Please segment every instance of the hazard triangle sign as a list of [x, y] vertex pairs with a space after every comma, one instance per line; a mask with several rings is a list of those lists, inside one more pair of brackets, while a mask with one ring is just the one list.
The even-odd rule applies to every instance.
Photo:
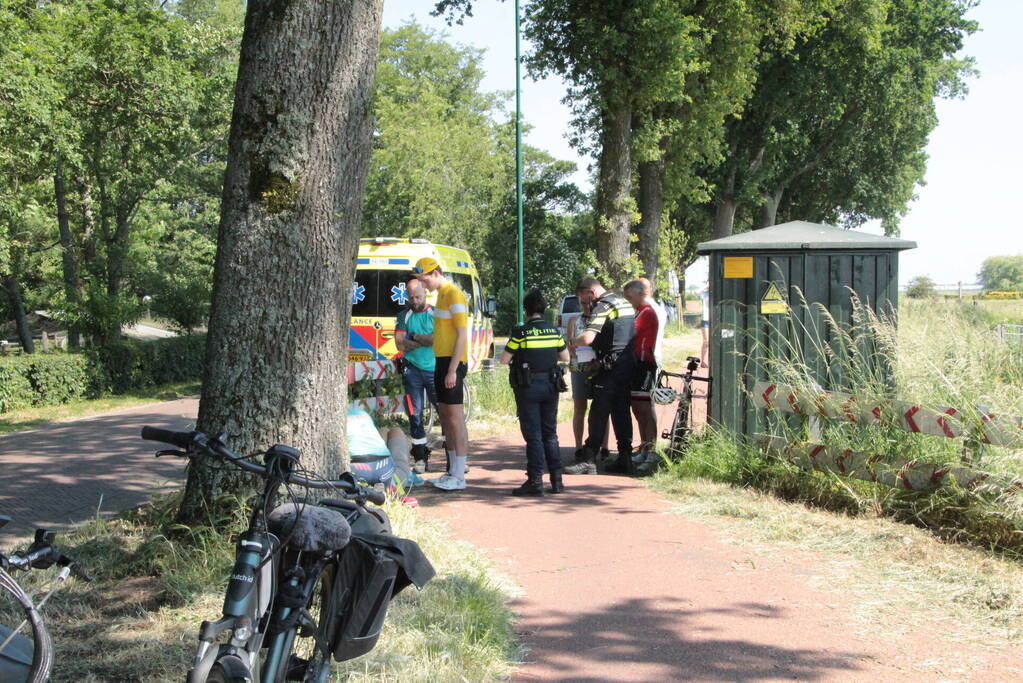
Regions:
[[760, 314], [783, 314], [788, 311], [788, 307], [780, 291], [775, 283], [771, 282], [760, 302]]

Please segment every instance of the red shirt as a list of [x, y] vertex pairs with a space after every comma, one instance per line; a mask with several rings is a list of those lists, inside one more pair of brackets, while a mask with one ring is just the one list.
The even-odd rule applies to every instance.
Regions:
[[633, 343], [636, 356], [641, 361], [655, 363], [654, 352], [658, 330], [658, 321], [655, 310], [648, 304], [643, 304], [637, 311], [635, 319], [636, 334]]

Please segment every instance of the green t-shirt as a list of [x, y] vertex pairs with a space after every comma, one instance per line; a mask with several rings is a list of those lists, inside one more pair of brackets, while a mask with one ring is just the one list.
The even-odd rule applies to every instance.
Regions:
[[[402, 330], [417, 335], [434, 333], [434, 310], [432, 306], [428, 306], [423, 313], [416, 313], [409, 309], [402, 310], [397, 317], [396, 330]], [[421, 370], [428, 372], [434, 372], [436, 363], [433, 348], [429, 346], [417, 348], [404, 354], [404, 357], [413, 365]]]

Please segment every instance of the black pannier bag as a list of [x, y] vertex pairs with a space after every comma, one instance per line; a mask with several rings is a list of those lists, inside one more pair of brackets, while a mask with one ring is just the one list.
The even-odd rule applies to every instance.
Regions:
[[340, 552], [333, 568], [329, 598], [336, 616], [332, 623], [325, 625], [325, 635], [335, 661], [345, 661], [362, 655], [372, 650], [378, 640], [391, 599], [411, 583], [421, 589], [436, 573], [416, 542], [386, 534], [356, 533], [347, 547]]
[[349, 546], [342, 551], [335, 567], [333, 597], [337, 606], [337, 617], [329, 636], [332, 655], [336, 661], [345, 661], [362, 655], [373, 649], [379, 637], [394, 588], [399, 569], [397, 561], [370, 545], [353, 538]]

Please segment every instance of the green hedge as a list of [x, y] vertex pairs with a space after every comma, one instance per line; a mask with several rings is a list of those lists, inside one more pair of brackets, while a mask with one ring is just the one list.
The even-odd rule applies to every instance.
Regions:
[[169, 383], [201, 379], [205, 347], [205, 335], [192, 335], [142, 342], [123, 342], [89, 349], [84, 353], [52, 353], [25, 355], [0, 359], [0, 414], [32, 406], [57, 405], [79, 398], [109, 393], [118, 394], [141, 388]]

